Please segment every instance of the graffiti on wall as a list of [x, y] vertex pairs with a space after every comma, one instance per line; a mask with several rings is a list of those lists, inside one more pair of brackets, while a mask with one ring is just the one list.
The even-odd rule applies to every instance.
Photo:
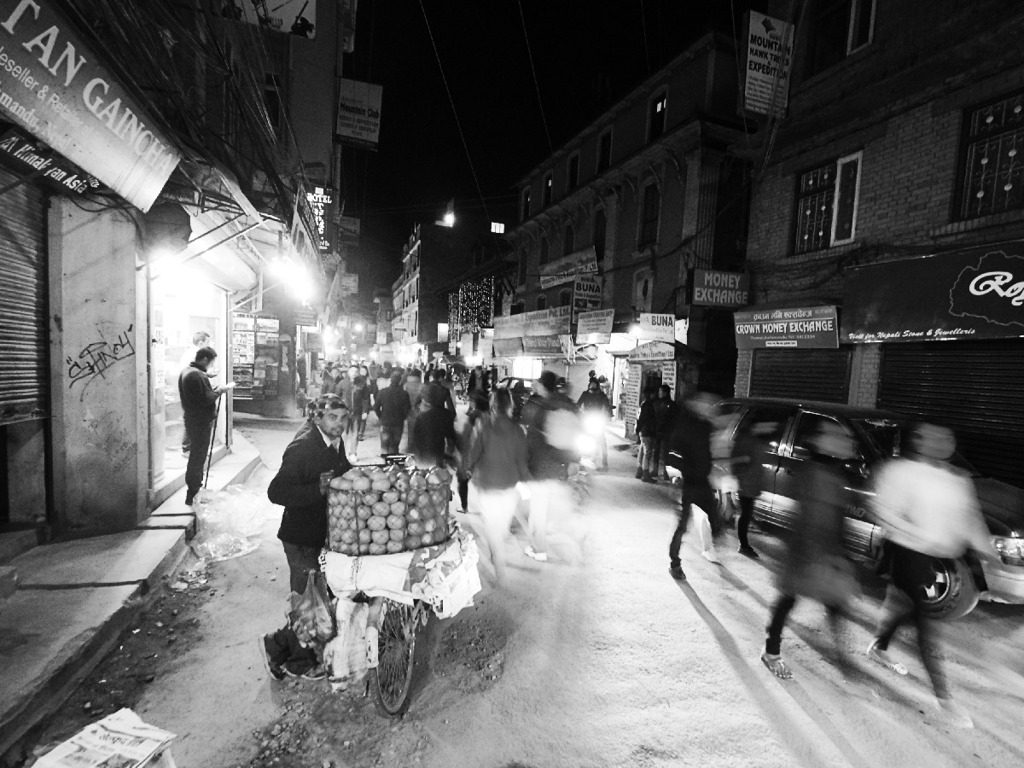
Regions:
[[79, 382], [89, 382], [98, 376], [102, 377], [114, 365], [135, 355], [135, 349], [131, 340], [132, 324], [112, 342], [105, 340], [96, 341], [85, 346], [75, 359], [70, 356], [66, 357], [69, 389]]

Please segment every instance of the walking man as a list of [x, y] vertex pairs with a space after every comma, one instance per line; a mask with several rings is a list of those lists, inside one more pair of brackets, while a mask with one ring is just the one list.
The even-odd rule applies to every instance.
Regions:
[[932, 558], [957, 559], [970, 548], [982, 554], [990, 549], [990, 535], [982, 517], [972, 480], [948, 464], [955, 449], [955, 438], [951, 429], [921, 422], [911, 432], [908, 457], [891, 460], [879, 473], [876, 485], [875, 510], [887, 540], [890, 579], [882, 614], [867, 653], [870, 659], [901, 675], [908, 674], [905, 666], [888, 657], [888, 644], [900, 625], [910, 618], [916, 626], [919, 652], [930, 679], [939, 706], [953, 725], [970, 728], [974, 726], [969, 714], [953, 701], [936, 649], [934, 631], [922, 605], [924, 595], [920, 587], [934, 579]]
[[[681, 501], [677, 525], [670, 542], [670, 573], [675, 580], [684, 581], [686, 577], [681, 565], [680, 554], [682, 536], [686, 531], [693, 512], [692, 507], [697, 506], [705, 513], [711, 526], [712, 535], [716, 534], [717, 502], [709, 480], [712, 465], [710, 444], [712, 427], [710, 422], [713, 406], [708, 395], [697, 394], [686, 399], [678, 410], [671, 436], [671, 456], [682, 475]], [[702, 544], [702, 554], [709, 562], [718, 563], [711, 541], [705, 540]]]
[[227, 388], [223, 386], [212, 387], [207, 371], [218, 354], [210, 347], [203, 347], [196, 352], [195, 359], [179, 375], [178, 384], [179, 396], [183, 411], [185, 432], [190, 444], [185, 478], [187, 490], [185, 503], [190, 507], [203, 484], [204, 468], [210, 447], [217, 410], [216, 405], [218, 399]]
[[[587, 390], [580, 397], [577, 402], [577, 406], [582, 414], [585, 427], [596, 443], [596, 452], [600, 457], [602, 471], [608, 471], [608, 465], [607, 440], [605, 434], [605, 427], [611, 416], [612, 411], [610, 403], [602, 391], [596, 378], [592, 375], [589, 381]], [[595, 462], [599, 456], [594, 455]]]
[[399, 452], [402, 435], [405, 423], [411, 409], [410, 397], [402, 387], [402, 375], [399, 371], [392, 374], [389, 386], [380, 391], [375, 407], [380, 427], [380, 449], [382, 454], [394, 454]]

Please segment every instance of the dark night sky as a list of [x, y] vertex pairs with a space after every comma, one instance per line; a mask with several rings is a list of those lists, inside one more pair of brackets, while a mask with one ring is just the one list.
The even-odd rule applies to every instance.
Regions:
[[[457, 209], [481, 208], [481, 191], [491, 218], [507, 220], [514, 207], [514, 183], [620, 97], [674, 57], [712, 26], [731, 34], [730, 6], [735, 8], [737, 31], [742, 23], [742, 9], [764, 5], [744, 0], [643, 0], [422, 0], [359, 0], [355, 52], [345, 60], [346, 76], [383, 85], [382, 126], [378, 152], [344, 147], [342, 192], [348, 214], [362, 218], [362, 245], [349, 267], [361, 273], [362, 295], [389, 284], [396, 275], [402, 246], [414, 223], [434, 221], [454, 196]], [[464, 148], [426, 24], [428, 21], [468, 149]], [[530, 62], [531, 51], [537, 80], [535, 85]]]

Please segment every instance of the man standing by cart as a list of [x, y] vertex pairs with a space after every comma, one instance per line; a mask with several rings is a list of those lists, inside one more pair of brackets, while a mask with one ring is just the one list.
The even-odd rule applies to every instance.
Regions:
[[[311, 428], [297, 435], [285, 450], [280, 469], [268, 486], [268, 497], [272, 503], [285, 506], [278, 535], [282, 543], [289, 568], [291, 592], [301, 595], [305, 590], [309, 572], [319, 570], [319, 556], [327, 537], [327, 492], [330, 479], [351, 469], [341, 437], [347, 423], [348, 408], [338, 395], [324, 394], [310, 405]], [[279, 681], [287, 674], [314, 679], [323, 676], [310, 649], [302, 648], [290, 626], [260, 638], [270, 674]]]
[[226, 389], [222, 386], [213, 387], [208, 376], [208, 368], [218, 355], [212, 347], [203, 347], [196, 352], [195, 359], [179, 374], [178, 387], [180, 400], [183, 411], [185, 433], [190, 445], [185, 477], [187, 489], [185, 503], [190, 507], [203, 484], [204, 467], [207, 460], [217, 413], [216, 402]]

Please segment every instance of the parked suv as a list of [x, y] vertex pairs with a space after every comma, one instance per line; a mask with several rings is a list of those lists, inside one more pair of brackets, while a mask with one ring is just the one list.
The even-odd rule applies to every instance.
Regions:
[[[880, 461], [899, 454], [906, 429], [914, 419], [894, 412], [819, 402], [777, 399], [733, 398], [720, 402], [721, 421], [716, 456], [727, 456], [741, 423], [749, 421], [774, 425], [767, 437], [769, 447], [762, 468], [762, 491], [755, 503], [754, 519], [765, 525], [791, 529], [796, 519], [795, 471], [809, 456], [809, 441], [823, 420], [837, 423], [855, 439], [859, 455], [843, 465], [854, 500], [847, 509], [844, 540], [849, 557], [876, 571], [882, 552], [882, 534], [872, 509], [872, 477]], [[955, 561], [936, 558], [930, 582], [921, 585], [929, 614], [937, 618], [957, 618], [971, 611], [979, 599], [1024, 604], [1024, 492], [992, 478], [983, 477], [958, 454], [952, 462], [972, 475], [985, 520], [992, 536], [992, 550], [980, 558], [973, 551]], [[720, 460], [716, 467], [721, 502], [739, 508], [735, 481]]]

